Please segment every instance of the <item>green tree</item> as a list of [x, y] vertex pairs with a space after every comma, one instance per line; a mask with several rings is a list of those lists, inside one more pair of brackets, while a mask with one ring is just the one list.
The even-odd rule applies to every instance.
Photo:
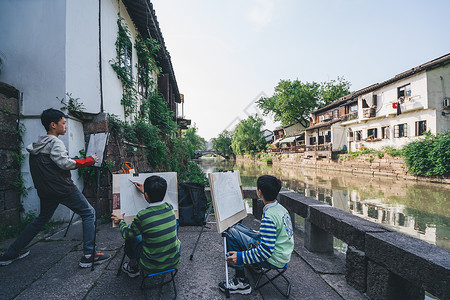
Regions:
[[233, 137], [233, 133], [229, 131], [225, 130], [223, 132], [218, 135], [218, 137], [213, 139], [212, 142], [212, 149], [218, 153], [219, 154], [227, 158], [233, 156], [234, 156], [233, 150], [231, 147]]
[[302, 82], [298, 80], [281, 80], [275, 88], [274, 94], [270, 97], [263, 97], [257, 101], [259, 107], [265, 115], [273, 112], [275, 121], [280, 121], [285, 126], [295, 123], [299, 123], [306, 128], [309, 124], [308, 119], [311, 112], [332, 102], [349, 93], [350, 83], [339, 76], [338, 79], [322, 83], [310, 82]]
[[186, 142], [187, 148], [188, 153], [191, 158], [194, 156], [195, 151], [205, 149], [206, 147], [206, 140], [198, 135], [197, 134], [197, 128], [193, 127], [192, 127], [190, 128], [189, 128], [183, 132], [183, 138]]
[[243, 120], [239, 123], [234, 131], [231, 146], [235, 154], [248, 153], [254, 154], [253, 153], [261, 151], [265, 149], [266, 143], [262, 129], [262, 126], [266, 123], [256, 115], [254, 116], [249, 116], [247, 119]]

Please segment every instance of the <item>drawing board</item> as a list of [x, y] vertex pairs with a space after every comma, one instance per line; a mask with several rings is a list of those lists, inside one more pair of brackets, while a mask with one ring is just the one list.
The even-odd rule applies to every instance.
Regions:
[[105, 150], [107, 145], [109, 133], [103, 132], [104, 133], [90, 134], [90, 136], [88, 146], [86, 153], [86, 157], [96, 154], [98, 158], [98, 162], [93, 165], [93, 166], [97, 167], [101, 167], [104, 157]]
[[221, 233], [229, 227], [235, 224], [247, 216], [242, 191], [239, 171], [230, 171], [226, 172], [208, 173], [211, 190], [211, 193], [217, 225], [218, 232]]
[[143, 184], [146, 178], [155, 175], [162, 177], [167, 181], [167, 189], [165, 197], [163, 201], [169, 203], [173, 206], [176, 218], [178, 219], [178, 199], [177, 176], [177, 172], [165, 172], [161, 173], [151, 173], [129, 174], [113, 174], [113, 212], [115, 215], [125, 213], [125, 217], [124, 219], [127, 224], [130, 224], [139, 211], [148, 207], [149, 203], [145, 199], [143, 194], [139, 192], [132, 182], [137, 182]]

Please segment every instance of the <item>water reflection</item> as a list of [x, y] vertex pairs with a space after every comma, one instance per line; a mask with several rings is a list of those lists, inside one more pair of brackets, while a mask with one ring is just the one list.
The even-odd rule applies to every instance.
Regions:
[[208, 160], [201, 160], [200, 165], [206, 173], [220, 170], [236, 169], [240, 171], [243, 186], [255, 186], [257, 177], [263, 174], [270, 174], [280, 178], [284, 187], [351, 213], [371, 221], [382, 224], [387, 227], [450, 250], [450, 186], [446, 185], [427, 183], [420, 183], [387, 177], [374, 177], [365, 175], [306, 168], [270, 166], [261, 164], [252, 164], [248, 163], [232, 164], [223, 161], [219, 162]]

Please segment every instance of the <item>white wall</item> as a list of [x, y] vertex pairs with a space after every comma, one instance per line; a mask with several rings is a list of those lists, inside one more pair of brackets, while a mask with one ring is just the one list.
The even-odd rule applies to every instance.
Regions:
[[[436, 131], [439, 133], [450, 129], [450, 115], [450, 110], [443, 110], [443, 101], [444, 97], [450, 98], [450, 64], [445, 65], [445, 66], [431, 70], [432, 71], [427, 72], [428, 95], [429, 103], [430, 107], [436, 108], [436, 123], [437, 121]], [[443, 111], [449, 114], [443, 116], [442, 113]]]
[[331, 125], [331, 129], [332, 147], [332, 151], [339, 151], [343, 149], [343, 146], [347, 144], [347, 137], [345, 131], [345, 127], [341, 127], [339, 123]]
[[[377, 111], [376, 116], [383, 116], [391, 114], [396, 114], [397, 110], [392, 107], [392, 103], [397, 103], [397, 88], [411, 83], [411, 99], [404, 102], [401, 106], [402, 112], [423, 107], [424, 109], [428, 108], [427, 87], [426, 73], [422, 71], [422, 73], [400, 80], [392, 84], [383, 87], [373, 92], [373, 94], [377, 95]], [[362, 119], [362, 110], [360, 105], [358, 114], [360, 119]], [[360, 98], [369, 97], [364, 95]]]
[[[379, 139], [381, 136], [381, 127], [389, 126], [390, 134], [390, 138], [379, 141], [372, 142], [362, 141], [356, 141], [350, 142], [349, 151], [357, 151], [359, 147], [363, 146], [367, 148], [380, 149], [385, 146], [392, 146], [397, 148], [401, 148], [404, 145], [420, 137], [415, 136], [415, 122], [426, 120], [427, 122], [427, 130], [430, 130], [433, 134], [436, 130], [436, 124], [434, 120], [436, 119], [436, 113], [434, 109], [429, 109], [425, 110], [419, 110], [412, 112], [407, 112], [403, 113], [398, 116], [396, 115], [385, 118], [369, 119], [366, 121], [354, 123], [346, 126], [346, 133], [350, 127], [354, 134], [354, 140], [356, 136], [355, 131], [362, 131], [362, 138], [367, 139], [367, 129], [377, 128], [377, 134]], [[407, 137], [394, 138], [394, 126], [400, 124], [404, 124], [407, 123]]]
[[15, 87], [23, 93], [23, 108], [22, 112], [25, 116], [30, 115], [38, 115], [45, 109], [51, 107], [60, 108], [60, 103], [55, 97], [63, 97], [65, 93], [65, 8], [65, 1], [51, 0], [1, 0], [0, 5], [0, 28], [4, 28], [0, 32], [0, 50], [3, 54], [5, 62], [0, 76], [0, 80]]
[[79, 98], [79, 102], [83, 103], [86, 112], [91, 113], [99, 113], [100, 111], [99, 46], [98, 1], [86, 0], [67, 0], [66, 13], [66, 63], [66, 93], [71, 93], [73, 98]]

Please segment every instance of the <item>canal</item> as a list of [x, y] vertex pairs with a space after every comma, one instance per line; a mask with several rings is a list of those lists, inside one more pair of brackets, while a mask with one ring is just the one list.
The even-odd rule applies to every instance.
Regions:
[[[242, 186], [256, 186], [256, 180], [260, 175], [267, 174], [274, 175], [282, 181], [283, 187], [349, 212], [362, 218], [378, 223], [389, 228], [417, 238], [446, 249], [450, 250], [450, 185], [418, 182], [390, 177], [375, 177], [359, 174], [352, 174], [348, 172], [337, 172], [319, 169], [279, 166], [274, 166], [256, 163], [238, 163], [205, 158], [196, 161], [205, 173], [214, 172], [220, 170], [240, 170]], [[345, 252], [346, 245], [335, 239], [335, 248]], [[303, 220], [299, 217], [296, 222], [302, 225]]]

